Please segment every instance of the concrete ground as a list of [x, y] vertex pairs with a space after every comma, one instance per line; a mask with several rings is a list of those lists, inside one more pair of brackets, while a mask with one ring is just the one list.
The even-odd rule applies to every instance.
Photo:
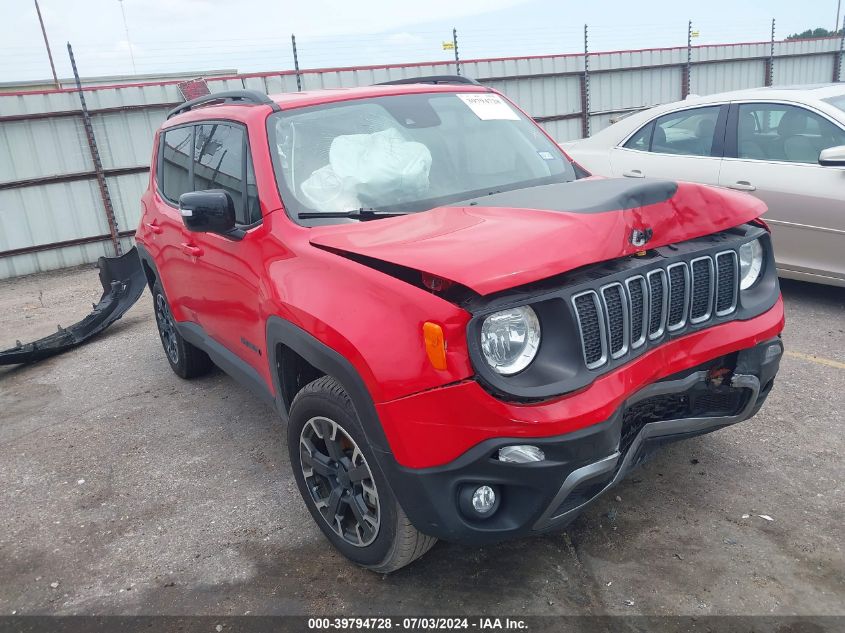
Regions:
[[[0, 369], [0, 614], [491, 614], [784, 614], [845, 614], [845, 422], [845, 290], [784, 281], [788, 320], [785, 339], [788, 350], [772, 395], [758, 416], [735, 427], [671, 446], [590, 509], [565, 532], [480, 549], [440, 543], [420, 561], [386, 578], [350, 565], [329, 547], [300, 500], [288, 463], [282, 423], [221, 371], [190, 383], [177, 378], [168, 368], [157, 336], [148, 292], [123, 319], [90, 344], [32, 366]], [[47, 334], [82, 317], [101, 293], [94, 268], [84, 268], [0, 282], [0, 349]]]

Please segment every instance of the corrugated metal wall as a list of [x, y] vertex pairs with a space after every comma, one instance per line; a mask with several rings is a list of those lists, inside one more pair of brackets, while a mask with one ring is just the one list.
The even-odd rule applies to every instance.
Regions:
[[[94, 261], [100, 256], [114, 253], [80, 113], [78, 93], [71, 91], [46, 91], [34, 93], [0, 94], [0, 279]], [[609, 124], [611, 118], [625, 111], [681, 99], [688, 49], [680, 48], [609, 52], [589, 55], [589, 115], [585, 117], [584, 55], [569, 55], [461, 61], [461, 72], [505, 93], [542, 124], [555, 139], [563, 141], [582, 137], [587, 118], [593, 133]], [[168, 110], [182, 100], [175, 82], [86, 88], [85, 93], [124, 248], [128, 247], [140, 217], [139, 198], [147, 183], [152, 136]], [[704, 94], [765, 85], [771, 44], [761, 43], [694, 47], [691, 52], [690, 93]], [[838, 38], [774, 43], [774, 84], [830, 82], [840, 52]], [[302, 71], [303, 89], [349, 87], [408, 77], [456, 73], [455, 63], [437, 63]], [[296, 75], [286, 72], [208, 79], [212, 91], [250, 87], [271, 93], [296, 91]]]

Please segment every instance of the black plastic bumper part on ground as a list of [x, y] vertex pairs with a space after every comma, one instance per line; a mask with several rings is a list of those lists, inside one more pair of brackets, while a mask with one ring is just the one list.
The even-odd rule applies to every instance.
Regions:
[[0, 352], [0, 365], [31, 363], [61, 353], [86, 341], [104, 330], [123, 315], [140, 297], [146, 285], [146, 279], [135, 247], [121, 257], [109, 258], [101, 257], [98, 262], [100, 280], [103, 287], [103, 293], [99, 302], [93, 306], [93, 311], [80, 321], [66, 328], [59, 327], [56, 333], [33, 342], [24, 344], [19, 341], [15, 347]]
[[[388, 466], [392, 487], [407, 515], [419, 530], [446, 540], [479, 544], [561, 528], [573, 521], [587, 505], [619, 481], [663, 444], [716, 430], [754, 416], [768, 395], [784, 349], [779, 337], [654, 383], [633, 394], [607, 421], [563, 436], [543, 438], [504, 438], [485, 441], [447, 465], [428, 469], [407, 469], [394, 464]], [[499, 507], [489, 518], [472, 518], [459, 509], [458, 498], [463, 488], [490, 484], [500, 497]], [[543, 449], [545, 460], [526, 464], [505, 463], [497, 459], [499, 447], [527, 443]], [[726, 377], [709, 372], [723, 367], [732, 370]]]

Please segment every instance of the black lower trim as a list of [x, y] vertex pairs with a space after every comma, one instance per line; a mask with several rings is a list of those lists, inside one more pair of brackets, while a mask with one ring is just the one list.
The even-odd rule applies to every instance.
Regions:
[[176, 322], [176, 326], [181, 336], [188, 342], [207, 353], [214, 363], [224, 371], [259, 397], [267, 404], [275, 408], [275, 400], [265, 381], [254, 368], [231, 351], [209, 336], [202, 327], [195, 323], [189, 322]]

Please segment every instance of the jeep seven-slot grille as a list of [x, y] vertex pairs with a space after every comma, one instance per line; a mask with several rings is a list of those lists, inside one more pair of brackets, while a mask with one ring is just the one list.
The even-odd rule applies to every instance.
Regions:
[[666, 301], [666, 292], [665, 271], [659, 270], [652, 271], [648, 274], [650, 293], [649, 301], [650, 309], [649, 338], [657, 338], [663, 333], [663, 323], [665, 319]]
[[716, 314], [720, 316], [731, 312], [735, 308], [737, 292], [737, 260], [735, 251], [726, 251], [716, 255], [716, 275], [717, 279], [716, 302]]
[[693, 260], [691, 266], [692, 288], [692, 297], [690, 311], [690, 321], [694, 323], [701, 322], [709, 317], [713, 300], [712, 273], [713, 260], [708, 257], [703, 257]]
[[631, 331], [630, 343], [633, 348], [639, 347], [645, 341], [647, 312], [646, 299], [648, 291], [645, 278], [641, 276], [636, 276], [626, 281], [628, 292]]
[[688, 285], [687, 278], [687, 269], [685, 263], [672, 264], [668, 269], [669, 281], [669, 312], [667, 322], [668, 329], [673, 330], [679, 329], [685, 324], [686, 318]]
[[609, 347], [611, 356], [615, 358], [626, 352], [626, 324], [627, 320], [625, 312], [627, 308], [624, 304], [626, 300], [622, 288], [621, 284], [616, 283], [602, 289], [609, 336]]
[[736, 310], [738, 288], [736, 251], [725, 251], [716, 255], [699, 257], [689, 262], [678, 262], [629, 277], [622, 283], [615, 282], [575, 294], [572, 300], [577, 316], [585, 363], [590, 370], [601, 367], [611, 360], [619, 359], [644, 344], [647, 339], [654, 341], [668, 332], [680, 332], [689, 324], [703, 324], [717, 316], [722, 317]]
[[606, 360], [604, 352], [603, 328], [599, 320], [601, 317], [596, 293], [591, 290], [574, 298], [574, 303], [577, 313], [586, 365], [591, 368], [600, 365]]

